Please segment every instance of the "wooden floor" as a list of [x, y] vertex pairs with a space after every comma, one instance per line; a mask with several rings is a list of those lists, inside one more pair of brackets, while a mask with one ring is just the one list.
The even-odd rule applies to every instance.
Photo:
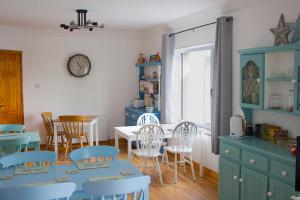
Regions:
[[[150, 200], [161, 200], [159, 199], [168, 200], [218, 200], [217, 193], [217, 185], [211, 181], [205, 178], [200, 178], [197, 171], [197, 180], [193, 182], [191, 172], [187, 164], [187, 171], [185, 175], [182, 168], [179, 169], [178, 178], [178, 183], [176, 184], [173, 183], [173, 178], [174, 172], [171, 166], [168, 171], [166, 166], [164, 164], [162, 167], [162, 172], [164, 184], [163, 186], [160, 185], [159, 178], [154, 176], [150, 174], [146, 174], [151, 176], [150, 195]], [[120, 149], [121, 151], [120, 155], [120, 159], [127, 159], [127, 154], [126, 145], [121, 145]], [[63, 154], [59, 154], [59, 160], [56, 164], [69, 164], [71, 161], [64, 159]], [[138, 166], [140, 162], [137, 158], [133, 158], [132, 163], [136, 166]]]

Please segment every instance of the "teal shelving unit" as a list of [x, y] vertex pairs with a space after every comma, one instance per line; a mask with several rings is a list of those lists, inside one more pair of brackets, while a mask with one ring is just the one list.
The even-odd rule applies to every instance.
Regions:
[[[300, 115], [300, 100], [299, 96], [300, 92], [300, 44], [291, 44], [287, 45], [273, 46], [247, 49], [237, 50], [240, 55], [240, 80], [241, 84], [240, 91], [240, 103], [241, 107], [245, 114], [247, 121], [251, 123], [252, 121], [253, 111], [258, 110], [263, 110], [267, 112], [273, 112], [282, 114], [295, 115]], [[290, 88], [294, 91], [293, 98], [294, 108], [293, 112], [289, 112], [283, 108], [278, 110], [276, 109], [270, 109], [267, 105], [269, 101], [265, 101], [270, 94], [266, 94], [267, 92], [266, 84], [269, 86], [284, 84], [290, 84]], [[267, 61], [266, 63], [267, 56], [273, 53], [277, 53], [278, 55], [288, 53], [286, 52], [292, 53], [294, 56], [293, 66], [289, 66], [293, 69], [290, 75], [266, 75], [267, 68], [275, 66], [268, 66]], [[285, 66], [277, 66], [283, 68], [287, 66]], [[281, 62], [280, 58], [276, 58]], [[286, 98], [285, 94], [282, 98]]]

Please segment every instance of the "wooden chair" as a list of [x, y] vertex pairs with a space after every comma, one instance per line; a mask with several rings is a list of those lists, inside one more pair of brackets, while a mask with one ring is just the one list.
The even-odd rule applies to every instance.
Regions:
[[[177, 167], [178, 163], [183, 163], [184, 165], [184, 172], [185, 170], [185, 164], [186, 162], [190, 164], [191, 169], [193, 178], [195, 180], [194, 168], [193, 164], [192, 155], [192, 149], [193, 141], [197, 133], [197, 127], [194, 123], [190, 122], [180, 122], [175, 128], [173, 132], [172, 141], [172, 145], [164, 147], [164, 159], [169, 169], [169, 163], [167, 151], [173, 153], [175, 157], [174, 160], [174, 182], [177, 183]], [[181, 155], [180, 156], [180, 159], [184, 159], [179, 161], [177, 159], [177, 154]], [[186, 154], [188, 157], [188, 159], [185, 158]]]
[[42, 200], [63, 199], [69, 199], [75, 190], [76, 188], [76, 184], [71, 182], [66, 182], [68, 183], [53, 183], [37, 185], [23, 185], [12, 187], [4, 187], [0, 188], [0, 194], [1, 200]]
[[48, 162], [50, 165], [55, 164], [56, 160], [56, 153], [48, 151], [32, 151], [30, 152], [19, 152], [5, 156], [1, 158], [0, 159], [0, 164], [2, 168], [7, 168], [15, 166], [15, 167], [20, 166], [27, 163], [33, 163], [33, 166], [38, 163], [39, 164], [46, 165]]
[[158, 124], [158, 125], [160, 124], [159, 120], [154, 114], [150, 113], [145, 113], [140, 116], [139, 117], [137, 121], [137, 124], [138, 126], [150, 124]]
[[[41, 115], [43, 119], [44, 124], [46, 129], [47, 135], [47, 139], [46, 150], [48, 150], [51, 146], [53, 143], [54, 134], [54, 130], [52, 118], [53, 114], [50, 112], [42, 112]], [[66, 136], [65, 132], [61, 130], [62, 131], [57, 131], [57, 136], [61, 138], [61, 143], [64, 149], [64, 137]]]
[[0, 157], [5, 156], [9, 154], [12, 154], [16, 152], [21, 152], [22, 150], [27, 151], [27, 147], [30, 140], [30, 137], [18, 137], [20, 138], [8, 139], [4, 139], [0, 140]]
[[149, 186], [150, 182], [150, 177], [148, 176], [142, 176], [140, 177], [128, 178], [120, 180], [112, 180], [94, 181], [90, 181], [83, 183], [82, 187], [85, 192], [89, 195], [91, 195], [91, 199], [95, 199], [99, 196], [101, 200], [110, 199], [121, 199], [144, 200], [149, 199], [145, 196], [145, 192]]
[[92, 158], [95, 158], [103, 160], [114, 160], [118, 158], [119, 153], [119, 149], [115, 148], [116, 147], [102, 145], [100, 146], [93, 146], [85, 147], [72, 151], [69, 156], [72, 161], [75, 162], [80, 160], [84, 160]]
[[[138, 150], [134, 151], [134, 155], [144, 160], [144, 162], [141, 167], [143, 167], [147, 172], [147, 167], [154, 167], [154, 168], [159, 176], [161, 185], [163, 185], [162, 177], [161, 173], [160, 164], [158, 158], [160, 156], [161, 156], [160, 150], [164, 136], [164, 132], [161, 126], [157, 125], [146, 125], [142, 127], [138, 130], [136, 142], [140, 145], [137, 145], [137, 149]], [[149, 159], [151, 162], [152, 160], [152, 164], [148, 164]]]
[[0, 127], [0, 133], [8, 133], [13, 132], [20, 133], [24, 132], [25, 128], [25, 126], [21, 124], [1, 124]]
[[83, 147], [83, 139], [86, 139], [87, 144], [88, 143], [88, 139], [86, 131], [86, 127], [84, 125], [85, 120], [86, 122], [87, 117], [78, 115], [77, 116], [73, 116], [69, 115], [71, 116], [59, 116], [59, 118], [62, 123], [63, 128], [66, 134], [67, 141], [66, 144], [65, 153], [65, 157], [67, 157], [67, 152], [68, 154], [69, 149], [72, 149], [72, 140], [75, 139], [79, 139], [80, 143], [80, 146]]

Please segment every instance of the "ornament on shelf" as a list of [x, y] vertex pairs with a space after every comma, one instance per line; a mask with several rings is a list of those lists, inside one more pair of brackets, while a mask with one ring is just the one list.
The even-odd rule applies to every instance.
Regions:
[[292, 23], [290, 23], [288, 24], [290, 28], [292, 31], [291, 43], [296, 43], [300, 41], [300, 15], [299, 15], [296, 22]]
[[138, 64], [142, 64], [146, 62], [146, 58], [143, 53], [140, 53], [139, 56], [137, 63]]
[[288, 37], [288, 35], [291, 31], [289, 27], [285, 22], [285, 20], [283, 14], [281, 14], [279, 22], [277, 27], [275, 28], [270, 29], [270, 30], [273, 34], [275, 36], [274, 45], [285, 44], [289, 44]]

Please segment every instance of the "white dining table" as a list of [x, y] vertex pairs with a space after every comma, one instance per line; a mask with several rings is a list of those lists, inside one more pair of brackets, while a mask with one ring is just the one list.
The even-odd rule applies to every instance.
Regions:
[[[128, 156], [127, 154], [128, 160], [131, 160], [132, 152], [132, 141], [136, 141], [136, 134], [142, 126], [123, 126], [121, 127], [115, 127], [115, 147], [118, 148], [119, 148], [119, 139], [120, 137], [126, 139], [127, 141], [127, 148]], [[164, 131], [164, 137], [165, 139], [170, 138], [172, 138], [172, 132], [175, 127], [175, 124], [160, 124], [162, 127]]]
[[[94, 138], [95, 138], [95, 142], [98, 147], [99, 143], [99, 138], [98, 131], [99, 133], [98, 126], [98, 116], [94, 115], [88, 115], [86, 121], [84, 122], [84, 126], [87, 126], [89, 131], [88, 130], [89, 146], [93, 146], [94, 142]], [[58, 130], [62, 130], [62, 123], [58, 118], [53, 120], [53, 125], [54, 139], [53, 137], [54, 143], [54, 149], [57, 155], [58, 155], [58, 139], [57, 134]]]

